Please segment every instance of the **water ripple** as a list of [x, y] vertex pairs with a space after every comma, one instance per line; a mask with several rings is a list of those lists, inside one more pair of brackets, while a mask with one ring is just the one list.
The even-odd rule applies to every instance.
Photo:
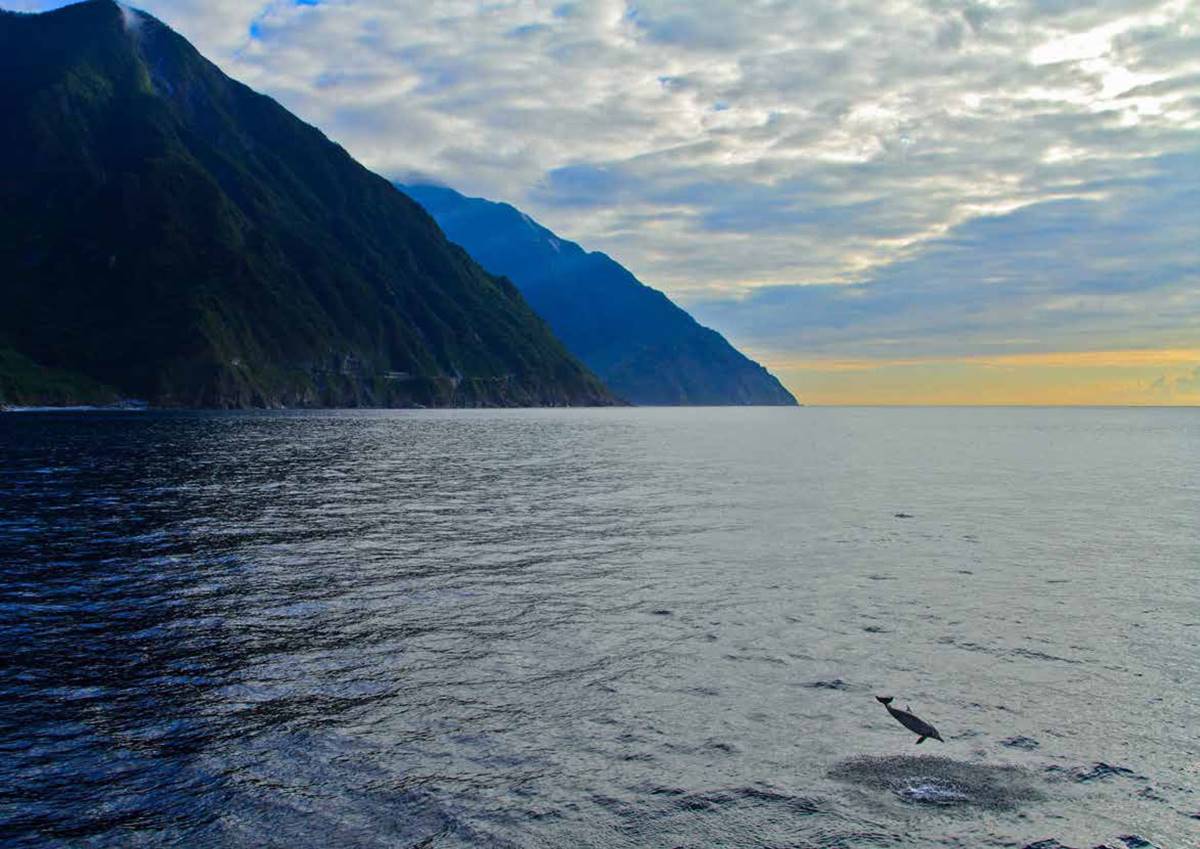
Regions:
[[[1156, 845], [1180, 845], [1199, 806], [1187, 759], [1200, 664], [1184, 628], [1195, 621], [1193, 583], [1200, 491], [1184, 485], [1197, 434], [1195, 420], [1166, 413], [1010, 411], [617, 410], [358, 413], [13, 415], [0, 419], [0, 842], [7, 847], [653, 847], [1016, 846], [1047, 838], [1088, 846], [1138, 833]], [[908, 698], [947, 734], [946, 759], [913, 757], [912, 740], [871, 698], [882, 691]]]

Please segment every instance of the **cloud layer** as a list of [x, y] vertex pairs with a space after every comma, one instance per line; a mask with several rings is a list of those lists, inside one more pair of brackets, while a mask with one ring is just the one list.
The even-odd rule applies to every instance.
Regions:
[[[441, 181], [466, 192], [512, 201], [568, 237], [609, 253], [744, 344], [777, 357], [966, 356], [1007, 352], [1177, 347], [1200, 337], [1196, 242], [1200, 242], [1200, 20], [1194, 0], [827, 0], [800, 3], [765, 0], [494, 2], [378, 0], [144, 0], [142, 6], [183, 33], [231, 74], [276, 97], [384, 174]], [[57, 4], [9, 1], [7, 7], [33, 9]]]

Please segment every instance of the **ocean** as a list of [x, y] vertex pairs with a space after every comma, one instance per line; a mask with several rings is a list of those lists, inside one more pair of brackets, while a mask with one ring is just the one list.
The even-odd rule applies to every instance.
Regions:
[[[1094, 847], [1175, 849], [1200, 843], [1200, 410], [759, 408], [208, 413], [32, 413], [0, 415], [0, 845], [7, 847], [571, 847]], [[935, 725], [945, 739], [920, 744], [874, 698], [883, 695]]]

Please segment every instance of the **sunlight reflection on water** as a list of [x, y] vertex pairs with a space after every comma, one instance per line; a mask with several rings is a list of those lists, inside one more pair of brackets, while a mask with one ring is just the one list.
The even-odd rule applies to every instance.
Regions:
[[[1191, 410], [687, 410], [683, 409], [322, 413], [9, 415], [0, 418], [0, 840], [11, 846], [575, 846], [1018, 846], [1049, 838], [1087, 847], [1131, 833], [1169, 848], [1194, 835], [1200, 806], [1192, 748], [1200, 677], [1196, 589], [1200, 491], [1193, 467], [1200, 422]], [[919, 749], [872, 697], [886, 692], [910, 702], [946, 736]], [[904, 767], [853, 773], [861, 755]], [[911, 760], [934, 746], [941, 764]]]

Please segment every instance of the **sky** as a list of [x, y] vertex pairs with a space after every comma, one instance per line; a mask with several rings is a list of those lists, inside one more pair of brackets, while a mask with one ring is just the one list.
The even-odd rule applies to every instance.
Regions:
[[[563, 236], [607, 253], [769, 367], [805, 403], [1200, 404], [1200, 0], [726, 0], [574, 2], [423, 0], [146, 0], [139, 6], [172, 26], [232, 76], [276, 98], [386, 177], [446, 184], [465, 193], [513, 203]], [[64, 4], [38, 0], [0, 0], [4, 8], [36, 12]]]

